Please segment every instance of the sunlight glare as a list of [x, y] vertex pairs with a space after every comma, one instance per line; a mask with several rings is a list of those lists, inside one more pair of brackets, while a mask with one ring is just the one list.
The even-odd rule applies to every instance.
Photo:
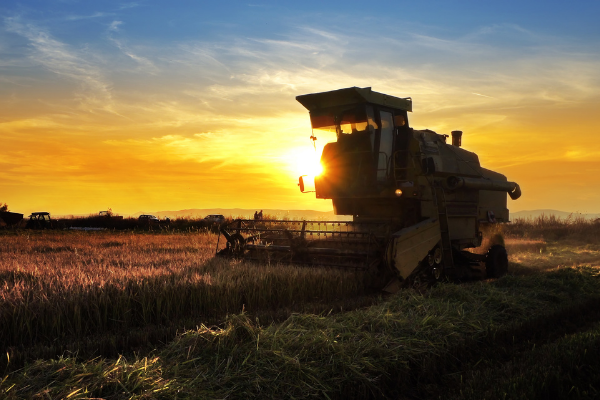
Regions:
[[309, 147], [302, 147], [296, 149], [295, 153], [296, 163], [296, 171], [298, 176], [303, 175], [307, 175], [313, 177], [320, 175], [323, 171], [322, 165], [320, 163], [320, 155], [313, 148]]

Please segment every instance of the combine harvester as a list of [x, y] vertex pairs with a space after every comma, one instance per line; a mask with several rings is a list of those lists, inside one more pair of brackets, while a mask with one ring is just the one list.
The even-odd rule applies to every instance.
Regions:
[[314, 141], [316, 132], [333, 131], [338, 139], [324, 146], [321, 158], [323, 172], [314, 178], [314, 192], [307, 176], [299, 177], [299, 186], [302, 193], [315, 192], [318, 199], [332, 199], [335, 214], [352, 216], [352, 221], [312, 221], [236, 220], [220, 228], [227, 245], [217, 254], [250, 259], [357, 268], [372, 268], [391, 272], [394, 278], [385, 289], [392, 292], [401, 286], [429, 284], [441, 279], [457, 280], [501, 276], [507, 273], [508, 262], [506, 250], [501, 244], [492, 245], [486, 254], [476, 254], [466, 250], [482, 246], [482, 225], [508, 222], [507, 194], [514, 200], [521, 196], [518, 183], [508, 181], [504, 175], [481, 167], [477, 155], [461, 148], [462, 131], [452, 131], [451, 144], [446, 143], [449, 135], [438, 134], [430, 130], [417, 130], [410, 127], [407, 113], [412, 110], [412, 99], [394, 97], [363, 88], [353, 87], [327, 92], [303, 95], [296, 98], [310, 113]]

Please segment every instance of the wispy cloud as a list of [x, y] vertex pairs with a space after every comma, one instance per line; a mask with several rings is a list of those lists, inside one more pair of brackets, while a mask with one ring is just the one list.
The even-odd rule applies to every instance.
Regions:
[[132, 60], [135, 61], [138, 66], [137, 71], [153, 75], [157, 74], [159, 72], [159, 68], [149, 59], [145, 57], [141, 56], [137, 54], [125, 44], [121, 40], [111, 37], [110, 39], [120, 51]]
[[124, 22], [115, 20], [110, 24], [108, 28], [109, 34], [109, 38], [116, 46], [120, 51], [132, 60], [136, 62], [139, 65], [138, 72], [142, 72], [150, 74], [156, 74], [159, 70], [157, 66], [153, 62], [147, 58], [137, 54], [127, 45], [120, 39], [114, 36], [120, 32], [120, 27]]
[[123, 3], [119, 5], [119, 9], [124, 10], [122, 9], [127, 9], [139, 7], [143, 5], [143, 2], [126, 2], [128, 3]]
[[79, 83], [81, 88], [79, 95], [83, 103], [89, 108], [111, 111], [112, 97], [110, 85], [105, 79], [101, 68], [91, 63], [81, 51], [74, 50], [68, 45], [54, 38], [46, 31], [30, 23], [23, 23], [19, 18], [14, 17], [4, 19], [7, 30], [20, 35], [27, 39], [32, 49], [28, 57], [36, 63], [43, 66], [54, 73]]
[[90, 15], [70, 15], [65, 18], [66, 20], [71, 21], [81, 20], [88, 19], [100, 18], [113, 16], [114, 14], [112, 13], [100, 12], [96, 12]]
[[122, 21], [114, 20], [109, 26], [108, 30], [114, 32], [118, 32], [119, 30], [119, 26], [123, 24], [123, 22]]
[[[5, 82], [16, 86], [25, 87], [31, 87], [32, 85], [30, 80], [26, 78], [25, 79], [21, 78], [17, 78], [13, 79], [5, 76], [0, 76], [0, 82]], [[27, 81], [30, 81], [27, 83], [23, 83]]]

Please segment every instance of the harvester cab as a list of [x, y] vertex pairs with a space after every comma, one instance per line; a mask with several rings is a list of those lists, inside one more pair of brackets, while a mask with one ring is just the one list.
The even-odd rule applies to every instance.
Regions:
[[[378, 265], [391, 271], [396, 279], [387, 287], [390, 291], [399, 285], [427, 283], [447, 277], [457, 279], [488, 276], [497, 277], [506, 273], [508, 264], [506, 251], [500, 243], [492, 246], [487, 254], [480, 255], [466, 250], [482, 245], [481, 226], [488, 223], [508, 222], [507, 193], [513, 199], [520, 198], [521, 192], [518, 184], [508, 181], [504, 175], [481, 167], [477, 155], [462, 148], [462, 131], [451, 131], [451, 143], [447, 143], [450, 136], [427, 130], [417, 130], [410, 127], [408, 113], [412, 111], [412, 99], [391, 96], [364, 88], [353, 87], [332, 91], [298, 96], [297, 100], [309, 111], [313, 132], [310, 139], [331, 138], [323, 147], [321, 158], [322, 172], [314, 178], [314, 191], [317, 198], [332, 199], [334, 214], [352, 216], [352, 221], [259, 221], [239, 220], [221, 229], [227, 240], [227, 247], [221, 254], [251, 255], [254, 259], [260, 254], [280, 254], [279, 260], [318, 264], [323, 263], [342, 266], [363, 267]], [[310, 192], [304, 176], [298, 180], [301, 192]]]
[[315, 178], [316, 198], [332, 199], [337, 214], [382, 217], [381, 210], [374, 209], [372, 200], [363, 211], [358, 203], [346, 199], [363, 199], [384, 198], [390, 194], [395, 197], [394, 188], [398, 179], [408, 183], [406, 150], [408, 145], [407, 137], [410, 131], [407, 112], [412, 110], [412, 102], [410, 98], [397, 98], [370, 91], [370, 89], [350, 88], [335, 91], [298, 96], [297, 100], [309, 110], [313, 132], [313, 138], [330, 137], [333, 132], [337, 140], [324, 145], [321, 161], [324, 172]]

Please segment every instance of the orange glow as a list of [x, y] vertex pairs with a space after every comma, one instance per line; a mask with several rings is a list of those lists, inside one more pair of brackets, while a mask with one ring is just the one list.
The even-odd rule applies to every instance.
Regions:
[[[142, 211], [179, 210], [198, 208], [260, 208], [332, 210], [331, 200], [316, 200], [314, 194], [300, 194], [297, 185], [299, 175], [308, 175], [312, 178], [323, 171], [319, 161], [325, 144], [335, 140], [335, 132], [312, 131], [308, 112], [295, 101], [294, 95], [322, 90], [320, 85], [278, 95], [271, 101], [278, 103], [277, 111], [266, 111], [259, 107], [249, 108], [243, 118], [227, 111], [230, 103], [210, 109], [188, 104], [156, 103], [140, 98], [130, 103], [116, 102], [112, 107], [119, 112], [99, 111], [93, 113], [73, 107], [68, 115], [60, 112], [67, 100], [59, 98], [35, 103], [38, 108], [25, 107], [0, 108], [2, 147], [0, 159], [0, 200], [16, 212], [48, 211], [60, 215], [96, 213], [109, 207], [122, 216]], [[410, 125], [417, 129], [427, 127], [439, 133], [449, 133], [457, 128], [463, 130], [463, 148], [478, 154], [482, 166], [505, 174], [508, 179], [519, 183], [523, 191], [521, 199], [508, 203], [510, 211], [541, 208], [586, 212], [600, 212], [600, 187], [597, 183], [600, 170], [600, 146], [595, 136], [600, 126], [595, 116], [600, 100], [569, 107], [546, 105], [499, 109], [492, 114], [485, 104], [468, 103], [451, 106], [432, 96], [421, 96], [413, 99], [422, 108], [409, 115]], [[379, 90], [393, 94], [406, 93], [381, 86]], [[314, 145], [309, 138], [312, 132], [318, 137]], [[8, 105], [10, 97], [0, 95]]]
[[[70, 18], [78, 13], [40, 20], [17, 10], [0, 22], [0, 199], [16, 212], [48, 211], [60, 215], [93, 213], [110, 208], [120, 214], [201, 208], [252, 208], [333, 210], [331, 202], [298, 193], [298, 176], [320, 174], [319, 160], [325, 144], [336, 140], [335, 133], [312, 128], [308, 110], [295, 100], [300, 95], [357, 86], [400, 97], [413, 96], [414, 111], [405, 123], [417, 129], [430, 129], [442, 134], [463, 130], [462, 148], [477, 154], [482, 166], [503, 174], [520, 185], [524, 196], [508, 203], [510, 210], [543, 209], [600, 213], [600, 143], [596, 136], [600, 130], [599, 59], [595, 43], [584, 45], [573, 37], [552, 37], [505, 24], [454, 38], [412, 33], [397, 41], [397, 29], [354, 32], [331, 29], [322, 25], [284, 24], [287, 30], [261, 37], [228, 31], [232, 36], [211, 35], [195, 40], [170, 35], [162, 40], [143, 39], [143, 30], [133, 34], [133, 23], [111, 12], [92, 14], [103, 29], [81, 35], [73, 34], [84, 23]], [[318, 137], [313, 147], [310, 135]]]
[[[315, 176], [321, 172], [320, 157], [324, 145], [335, 138], [317, 132], [316, 151], [309, 139], [311, 132], [308, 114], [290, 95], [282, 107], [294, 111], [283, 115], [249, 117], [242, 121], [197, 110], [188, 113], [159, 106], [150, 109], [146, 125], [118, 117], [73, 114], [68, 120], [64, 116], [47, 114], [43, 119], [24, 115], [17, 119], [2, 111], [6, 121], [0, 123], [3, 143], [0, 158], [0, 200], [16, 212], [49, 211], [54, 214], [96, 213], [109, 207], [123, 215], [142, 211], [179, 210], [194, 208], [266, 208], [331, 210], [331, 202], [300, 194], [297, 185], [299, 175]], [[463, 148], [478, 154], [482, 166], [503, 173], [511, 180], [518, 182], [523, 190], [522, 199], [508, 202], [510, 211], [541, 208], [586, 212], [600, 212], [600, 185], [596, 182], [600, 173], [600, 145], [594, 136], [600, 126], [593, 117], [598, 103], [560, 111], [560, 120], [552, 108], [507, 110], [502, 117], [476, 113], [471, 106], [468, 114], [452, 108], [409, 114], [411, 126], [418, 128], [428, 127], [442, 134], [458, 128], [463, 129]], [[182, 127], [166, 124], [165, 120], [188, 120]], [[202, 122], [212, 119], [216, 129], [201, 129]]]
[[[77, 123], [54, 116], [39, 119], [26, 117], [0, 123], [4, 150], [0, 156], [1, 202], [7, 202], [11, 210], [18, 212], [48, 211], [59, 215], [96, 213], [109, 207], [123, 215], [142, 211], [179, 210], [194, 208], [263, 208], [331, 210], [331, 201], [315, 199], [313, 194], [300, 195], [297, 184], [299, 175], [308, 175], [307, 184], [323, 170], [319, 161], [323, 146], [332, 139], [317, 133], [316, 151], [309, 139], [311, 132], [308, 114], [291, 99], [285, 106], [296, 113], [270, 117], [260, 116], [242, 121], [239, 126], [225, 116], [217, 122], [228, 130], [199, 130], [194, 124], [178, 129], [161, 125], [162, 119], [151, 121], [145, 127], [126, 120], [113, 120], [102, 115], [95, 120], [83, 115]], [[586, 212], [600, 212], [600, 185], [596, 182], [600, 173], [600, 146], [594, 136], [600, 126], [593, 118], [595, 105], [586, 109], [562, 109], [560, 121], [553, 118], [554, 113], [547, 109], [511, 110], [502, 118], [483, 115], [460, 114], [454, 109], [410, 114], [411, 127], [428, 127], [440, 133], [460, 128], [464, 131], [463, 148], [478, 154], [482, 166], [503, 173], [511, 180], [518, 182], [523, 190], [523, 197], [508, 204], [510, 211], [541, 208]], [[155, 110], [151, 113], [167, 119], [168, 112]], [[174, 114], [170, 117], [184, 119], [183, 115]], [[571, 131], [569, 139], [563, 135]]]

